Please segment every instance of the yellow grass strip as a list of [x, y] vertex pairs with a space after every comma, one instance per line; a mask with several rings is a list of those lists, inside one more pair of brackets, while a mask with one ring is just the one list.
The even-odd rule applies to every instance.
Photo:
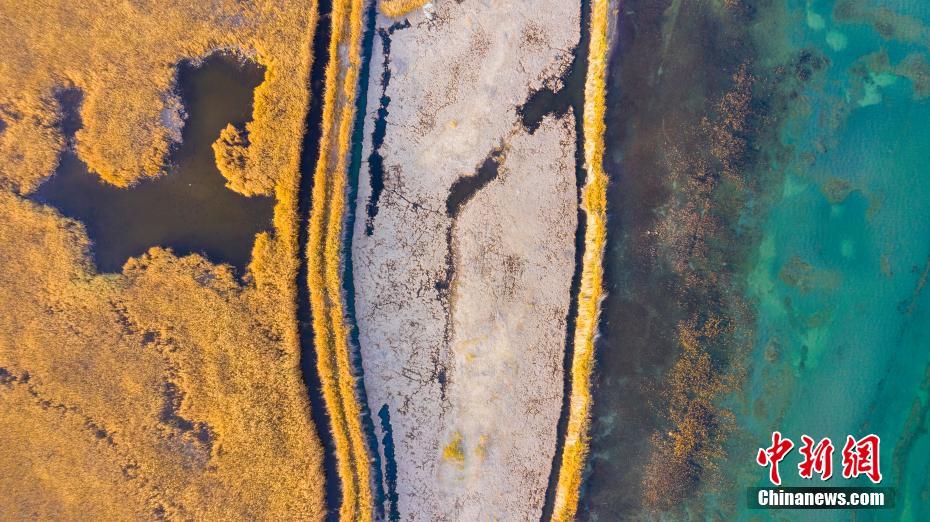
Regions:
[[607, 56], [608, 46], [607, 33], [609, 6], [608, 0], [591, 0], [590, 42], [586, 82], [583, 127], [585, 142], [585, 155], [588, 178], [582, 199], [582, 206], [586, 213], [585, 250], [583, 259], [574, 344], [570, 408], [552, 520], [564, 521], [573, 520], [577, 509], [582, 471], [588, 451], [591, 399], [590, 380], [594, 362], [594, 344], [603, 293], [603, 254], [606, 241], [606, 195], [607, 177], [603, 169]]
[[380, 10], [384, 15], [392, 18], [404, 16], [428, 3], [428, 0], [386, 0], [381, 2], [380, 6]]
[[372, 516], [369, 459], [361, 423], [360, 408], [355, 392], [356, 382], [353, 372], [342, 292], [341, 255], [346, 199], [347, 169], [361, 56], [361, 41], [363, 32], [364, 2], [360, 0], [335, 0], [332, 12], [332, 34], [329, 46], [329, 62], [327, 66], [319, 159], [314, 174], [308, 250], [308, 280], [313, 318], [314, 340], [324, 397], [330, 415], [338, 462], [338, 473], [342, 485], [343, 501], [340, 511], [340, 520], [370, 520]]

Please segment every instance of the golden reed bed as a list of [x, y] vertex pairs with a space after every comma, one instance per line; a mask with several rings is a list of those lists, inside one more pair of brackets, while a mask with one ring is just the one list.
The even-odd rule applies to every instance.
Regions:
[[386, 16], [394, 18], [403, 16], [425, 5], [430, 0], [383, 0], [379, 6], [379, 10]]
[[357, 383], [354, 375], [349, 342], [349, 328], [345, 321], [345, 307], [342, 292], [342, 251], [345, 220], [347, 175], [361, 56], [361, 44], [366, 3], [362, 0], [334, 0], [332, 14], [332, 31], [326, 77], [319, 158], [314, 174], [307, 260], [317, 366], [332, 427], [338, 462], [338, 473], [342, 486], [343, 502], [340, 508], [340, 520], [371, 520], [373, 501], [371, 491], [370, 461], [361, 422], [361, 409], [355, 392]]
[[[323, 519], [323, 453], [310, 417], [306, 388], [302, 382], [296, 312], [298, 245], [297, 187], [317, 10], [315, 1], [263, 0], [247, 3], [225, 0], [205, 4], [176, 0], [147, 3], [100, 0], [38, 2], [24, 8], [21, 1], [0, 0], [0, 45], [6, 50], [0, 75], [0, 487], [0, 511], [14, 518], [127, 519], [158, 517], [204, 519]], [[91, 244], [82, 225], [26, 198], [55, 169], [65, 142], [60, 123], [65, 113], [54, 95], [59, 89], [78, 88], [83, 94], [76, 144], [77, 155], [105, 180], [123, 187], [163, 173], [171, 142], [179, 135], [175, 81], [179, 62], [221, 51], [233, 52], [265, 66], [265, 80], [255, 91], [253, 120], [243, 129], [226, 129], [216, 146], [219, 165], [231, 188], [246, 194], [275, 194], [274, 231], [257, 235], [245, 285], [228, 268], [195, 255], [179, 258], [160, 247], [128, 262], [120, 274], [98, 274], [89, 255]], [[231, 138], [247, 134], [249, 143]]]

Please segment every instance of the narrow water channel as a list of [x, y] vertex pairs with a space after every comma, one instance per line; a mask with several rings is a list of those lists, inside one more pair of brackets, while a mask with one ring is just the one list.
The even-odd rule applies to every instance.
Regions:
[[[347, 189], [344, 230], [341, 257], [343, 261], [342, 284], [345, 301], [346, 324], [349, 328], [349, 350], [352, 358], [353, 372], [356, 378], [355, 392], [358, 401], [368, 454], [371, 461], [370, 471], [374, 513], [377, 520], [389, 520], [393, 522], [400, 519], [396, 509], [397, 496], [391, 485], [390, 477], [385, 479], [385, 474], [390, 475], [392, 467], [396, 468], [393, 458], [393, 442], [389, 439], [380, 442], [391, 445], [390, 453], [386, 452], [388, 460], [383, 471], [375, 428], [375, 418], [369, 404], [364, 383], [364, 372], [359, 341], [359, 331], [356, 320], [354, 272], [352, 252], [353, 231], [355, 227], [358, 187], [362, 165], [365, 119], [368, 115], [368, 88], [371, 72], [371, 60], [377, 22], [377, 1], [371, 0], [368, 4], [365, 17], [365, 28], [361, 48], [361, 64], [355, 109], [355, 117], [351, 143], [349, 168], [347, 174]], [[385, 420], [384, 414], [379, 411], [379, 419], [383, 428]]]
[[[225, 188], [225, 179], [215, 167], [212, 145], [227, 122], [240, 126], [251, 118], [253, 90], [263, 81], [264, 71], [256, 65], [225, 54], [215, 54], [198, 66], [188, 62], [179, 67], [178, 85], [188, 117], [182, 134], [183, 142], [170, 154], [168, 174], [127, 189], [117, 187], [101, 180], [70, 150], [63, 153], [58, 170], [31, 196], [36, 201], [53, 206], [64, 215], [82, 221], [93, 244], [92, 253], [99, 272], [119, 272], [128, 258], [142, 254], [154, 246], [169, 247], [179, 256], [198, 252], [214, 262], [229, 263], [242, 272], [249, 261], [255, 234], [272, 227], [273, 198], [267, 197], [245, 197]], [[81, 98], [79, 91], [71, 89], [62, 93], [59, 98], [65, 106], [64, 130], [71, 135], [80, 127], [79, 111]]]
[[298, 254], [299, 266], [296, 284], [297, 290], [297, 315], [301, 352], [300, 364], [311, 407], [311, 415], [324, 451], [324, 471], [326, 478], [325, 504], [327, 511], [326, 521], [337, 520], [342, 498], [336, 455], [329, 414], [323, 396], [322, 387], [317, 369], [317, 360], [314, 342], [308, 282], [307, 251], [314, 171], [317, 161], [322, 130], [322, 96], [325, 86], [325, 72], [329, 57], [328, 48], [331, 35], [331, 0], [318, 0], [319, 17], [313, 41], [313, 60], [309, 82], [310, 98], [302, 147], [297, 205], [298, 209]]

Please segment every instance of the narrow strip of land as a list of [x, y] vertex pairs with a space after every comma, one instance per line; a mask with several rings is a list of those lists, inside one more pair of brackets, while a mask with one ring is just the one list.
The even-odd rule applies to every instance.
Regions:
[[586, 79], [583, 123], [585, 160], [588, 172], [587, 183], [582, 196], [582, 207], [586, 214], [585, 245], [579, 294], [572, 365], [570, 411], [563, 450], [552, 520], [573, 520], [577, 509], [582, 472], [588, 448], [591, 402], [591, 375], [594, 365], [594, 344], [603, 292], [603, 254], [606, 241], [606, 195], [607, 177], [603, 169], [607, 56], [609, 44], [608, 31], [609, 0], [593, 0], [591, 4], [590, 41]]
[[361, 56], [361, 42], [363, 35], [364, 0], [333, 0], [331, 15], [332, 26], [323, 102], [319, 156], [313, 176], [307, 257], [307, 283], [309, 289], [317, 364], [324, 398], [329, 415], [338, 463], [337, 469], [342, 488], [341, 520], [370, 520], [372, 516], [369, 459], [363, 431], [349, 344], [349, 329], [345, 320], [345, 308], [342, 292], [342, 237], [345, 217], [347, 170]]

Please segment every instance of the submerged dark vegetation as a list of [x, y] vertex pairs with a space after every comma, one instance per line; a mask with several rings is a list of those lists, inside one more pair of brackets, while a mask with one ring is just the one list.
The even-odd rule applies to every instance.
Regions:
[[750, 225], [765, 205], [746, 206], [779, 181], [765, 174], [777, 147], [771, 146], [794, 84], [808, 80], [821, 64], [809, 55], [771, 70], [760, 67], [751, 26], [770, 7], [768, 1], [660, 2], [633, 0], [621, 8], [610, 71], [607, 109], [608, 231], [605, 283], [607, 288], [597, 349], [591, 453], [579, 514], [611, 518], [681, 509], [702, 488], [712, 488], [723, 479], [716, 468], [725, 456], [725, 440], [735, 430], [730, 413], [719, 404], [724, 393], [739, 385], [744, 375], [743, 360], [751, 344], [752, 309], [742, 299], [740, 272], [759, 242]]

